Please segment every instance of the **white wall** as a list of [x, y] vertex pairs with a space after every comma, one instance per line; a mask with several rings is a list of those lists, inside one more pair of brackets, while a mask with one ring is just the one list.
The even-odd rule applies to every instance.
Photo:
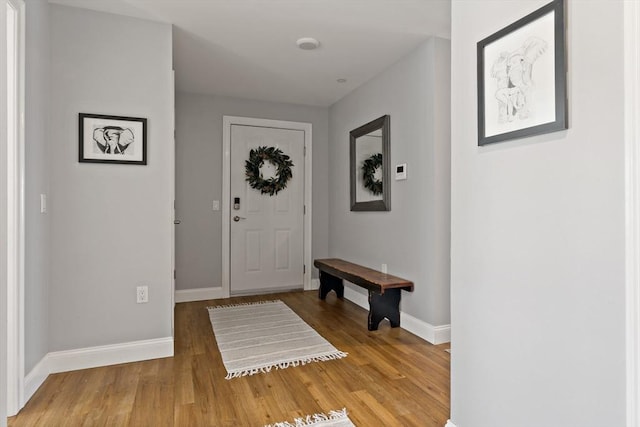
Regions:
[[549, 2], [545, 1], [452, 1], [452, 344], [451, 421], [458, 427], [621, 426], [625, 425], [624, 236], [623, 10], [621, 1], [600, 0], [567, 2], [570, 130], [478, 148], [477, 144], [476, 97], [476, 42]]
[[[332, 257], [338, 257], [379, 270], [382, 263], [387, 263], [389, 273], [414, 281], [416, 290], [412, 293], [403, 293], [402, 311], [434, 326], [449, 324], [449, 162], [449, 114], [450, 108], [449, 81], [449, 41], [434, 37], [381, 74], [343, 98], [330, 108], [329, 207], [329, 252]], [[349, 179], [349, 131], [385, 114], [390, 114], [390, 144], [392, 170], [396, 164], [407, 163], [408, 181], [395, 181], [393, 173], [391, 180], [391, 212], [350, 212]], [[366, 292], [360, 288], [353, 288], [358, 292]]]
[[221, 211], [212, 212], [212, 200], [221, 200], [222, 192], [222, 119], [224, 115], [304, 122], [312, 123], [313, 149], [313, 178], [312, 254], [314, 258], [326, 257], [328, 253], [328, 109], [324, 108], [249, 100], [227, 97], [182, 93], [178, 93], [176, 99], [176, 216], [182, 223], [176, 227], [176, 290], [195, 289], [221, 286], [221, 244], [222, 222]]
[[[172, 135], [173, 131], [171, 25], [55, 5], [51, 9], [51, 125], [50, 132], [52, 249], [49, 330], [50, 339], [49, 352], [171, 336], [172, 302], [171, 234], [172, 224], [174, 147]], [[148, 166], [78, 163], [78, 116], [80, 112], [142, 117], [148, 118]], [[149, 304], [136, 304], [135, 288], [139, 285], [149, 285]]]
[[40, 194], [49, 194], [49, 137], [50, 52], [49, 37], [49, 8], [47, 0], [26, 0], [26, 90], [25, 121], [26, 125], [25, 146], [25, 217], [26, 221], [25, 270], [25, 373], [29, 373], [34, 366], [47, 354], [48, 348], [50, 253], [50, 215], [40, 213]]

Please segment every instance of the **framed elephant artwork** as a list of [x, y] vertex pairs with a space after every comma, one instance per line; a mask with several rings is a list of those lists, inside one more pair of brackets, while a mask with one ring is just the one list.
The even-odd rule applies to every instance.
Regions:
[[567, 129], [567, 101], [564, 0], [555, 0], [477, 43], [478, 101], [478, 146]]
[[147, 118], [142, 118], [79, 113], [79, 163], [107, 163], [141, 165], [147, 165]]

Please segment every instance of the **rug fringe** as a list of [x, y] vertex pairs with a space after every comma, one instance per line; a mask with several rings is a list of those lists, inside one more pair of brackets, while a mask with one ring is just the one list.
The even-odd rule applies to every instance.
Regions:
[[228, 380], [245, 376], [249, 376], [260, 373], [269, 373], [273, 368], [278, 369], [285, 369], [291, 367], [295, 367], [309, 363], [325, 361], [336, 360], [347, 357], [348, 353], [340, 351], [337, 351], [329, 354], [311, 357], [298, 360], [291, 361], [273, 364], [273, 365], [257, 368], [248, 369], [234, 372], [229, 372], [225, 378]]
[[261, 301], [257, 302], [241, 303], [232, 304], [217, 306], [211, 306], [205, 307], [208, 309], [206, 310], [211, 310], [227, 308], [245, 306], [253, 305], [257, 305], [273, 303], [281, 302], [281, 300], [271, 300], [267, 301]]
[[304, 417], [294, 419], [294, 423], [286, 422], [281, 422], [273, 424], [266, 425], [263, 427], [310, 427], [321, 421], [331, 421], [336, 420], [343, 419], [347, 418], [347, 411], [345, 407], [341, 410], [332, 410], [327, 414], [323, 413], [319, 413], [312, 415], [308, 415]]

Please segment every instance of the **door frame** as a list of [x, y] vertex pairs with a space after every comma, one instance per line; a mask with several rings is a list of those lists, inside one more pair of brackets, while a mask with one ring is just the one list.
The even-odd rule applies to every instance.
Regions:
[[626, 219], [625, 223], [626, 249], [626, 380], [626, 427], [640, 427], [640, 232], [640, 75], [640, 4], [634, 1], [626, 1], [624, 5], [625, 96], [625, 181]]
[[300, 130], [304, 132], [304, 199], [305, 211], [303, 219], [303, 258], [305, 267], [303, 275], [303, 290], [311, 290], [312, 256], [312, 123], [274, 120], [224, 115], [223, 120], [223, 158], [222, 201], [221, 205], [222, 217], [222, 287], [220, 293], [214, 298], [228, 298], [230, 294], [230, 257], [231, 205], [230, 201], [231, 193], [231, 182], [230, 178], [231, 166], [230, 162], [231, 140], [231, 125], [241, 125], [272, 128]]
[[171, 69], [171, 86], [170, 95], [172, 134], [172, 150], [173, 162], [171, 162], [171, 168], [170, 175], [173, 177], [170, 188], [172, 204], [171, 209], [171, 273], [170, 305], [171, 313], [171, 336], [175, 341], [175, 295], [176, 291], [175, 286], [176, 277], [175, 268], [176, 270], [175, 251], [176, 241], [175, 236], [176, 186], [176, 128], [175, 85], [175, 70]]
[[[25, 145], [25, 4], [23, 0], [4, 0], [0, 4], [3, 9], [1, 15], [3, 22], [2, 27], [1, 48], [3, 59], [1, 66], [6, 70], [7, 64], [5, 15], [6, 5], [10, 4], [17, 12], [17, 23], [16, 34], [17, 41], [16, 88], [16, 137], [14, 141], [6, 140], [7, 144], [2, 147], [1, 161], [13, 172], [0, 179], [0, 205], [4, 212], [0, 216], [3, 220], [2, 229], [3, 244], [0, 250], [2, 257], [2, 273], [0, 279], [0, 286], [6, 290], [6, 394], [6, 415], [14, 416], [25, 404], [24, 388], [25, 366], [24, 312], [25, 274]], [[2, 112], [2, 136], [7, 136], [7, 111], [3, 105]], [[2, 76], [3, 94], [7, 100], [4, 85], [7, 77], [3, 70]]]

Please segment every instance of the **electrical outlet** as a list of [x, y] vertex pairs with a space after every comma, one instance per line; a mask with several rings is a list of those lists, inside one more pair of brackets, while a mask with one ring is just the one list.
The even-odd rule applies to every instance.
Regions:
[[387, 274], [387, 265], [388, 264], [384, 263], [381, 265], [381, 269], [382, 273]]
[[148, 288], [148, 286], [138, 286], [136, 290], [136, 302], [139, 304], [144, 303], [148, 303], [149, 299]]

